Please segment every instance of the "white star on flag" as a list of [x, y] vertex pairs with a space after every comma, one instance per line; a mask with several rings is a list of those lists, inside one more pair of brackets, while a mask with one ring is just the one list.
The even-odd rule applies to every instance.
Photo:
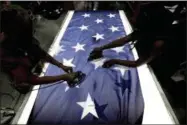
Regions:
[[81, 50], [85, 51], [84, 47], [85, 45], [86, 44], [81, 44], [77, 43], [77, 44], [78, 45], [71, 47], [75, 49], [75, 52], [77, 52]]
[[84, 15], [81, 15], [85, 17], [83, 18], [90, 17], [90, 14], [85, 13]]
[[108, 16], [111, 18], [115, 17], [115, 14], [111, 14], [111, 12]]
[[[63, 45], [59, 46], [61, 45], [57, 45], [52, 49], [51, 47], [51, 51], [54, 51], [54, 56], [55, 56], [60, 52], [62, 52], [66, 50], [62, 48], [65, 47]], [[54, 48], [55, 48], [55, 49], [54, 50]]]
[[123, 48], [124, 50], [124, 46], [123, 46], [121, 47], [112, 48], [111, 50], [116, 51], [117, 54], [121, 53], [119, 52], [124, 52]]
[[95, 40], [98, 41], [100, 39], [104, 39], [104, 34], [95, 33], [97, 34], [95, 36], [91, 36], [97, 39]]
[[98, 67], [101, 67], [104, 63], [106, 60], [107, 59], [97, 59], [91, 62], [95, 67], [95, 71]]
[[93, 102], [89, 93], [88, 94], [86, 101], [82, 102], [77, 102], [77, 104], [81, 106], [83, 108], [83, 112], [81, 118], [81, 120], [87, 115], [90, 113], [96, 117], [98, 118], [98, 115], [96, 111], [94, 102]]
[[[65, 91], [66, 93], [70, 88], [66, 81], [64, 82], [62, 83], [65, 84], [66, 84]], [[77, 86], [74, 87], [79, 88], [78, 84]]]
[[114, 68], [114, 69], [120, 71], [120, 72], [122, 76], [123, 77], [125, 73], [128, 69], [128, 67], [123, 66], [119, 65], [115, 67]]
[[102, 19], [98, 19], [94, 21], [98, 24], [100, 23], [103, 23], [103, 20]]
[[112, 26], [109, 28], [112, 32], [119, 31], [118, 27], [119, 29], [119, 27]]
[[88, 30], [88, 26], [83, 25], [80, 27], [78, 27], [82, 30], [80, 31]]
[[72, 63], [73, 59], [74, 58], [72, 58], [68, 60], [64, 58], [63, 59], [63, 65], [65, 66], [74, 67], [76, 66]]

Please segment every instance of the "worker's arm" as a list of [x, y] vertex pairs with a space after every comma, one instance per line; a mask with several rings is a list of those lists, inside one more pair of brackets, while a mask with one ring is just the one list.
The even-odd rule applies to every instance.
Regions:
[[143, 64], [151, 62], [154, 58], [161, 54], [162, 50], [161, 52], [161, 48], [163, 45], [164, 41], [160, 40], [156, 41], [154, 44], [154, 48], [150, 54], [151, 55], [147, 57], [143, 57], [141, 56], [138, 60], [134, 61], [123, 60], [117, 59], [112, 59], [105, 62], [103, 66], [104, 68], [108, 68], [114, 65], [115, 64], [121, 65], [129, 67], [137, 67], [142, 65]]
[[102, 55], [103, 50], [117, 47], [121, 46], [131, 41], [136, 39], [136, 35], [135, 37], [134, 33], [133, 33], [129, 34], [129, 35], [113, 41], [113, 42], [110, 43], [102, 46], [100, 47], [95, 48], [90, 54], [89, 58], [87, 59], [90, 61], [94, 59], [100, 58], [104, 55]]
[[65, 72], [69, 72], [69, 73], [73, 71], [74, 70], [70, 67], [64, 66], [63, 63], [61, 63], [55, 59], [43, 50], [40, 51], [44, 51], [43, 52], [45, 56], [43, 57], [45, 57], [44, 60], [53, 64], [54, 65], [55, 65], [60, 68], [62, 68]]
[[105, 62], [103, 66], [104, 68], [108, 68], [114, 65], [114, 64], [121, 65], [128, 67], [137, 67], [143, 64], [150, 62], [153, 58], [154, 57], [145, 58], [141, 58], [141, 56], [138, 60], [134, 61], [124, 60], [116, 59], [112, 59]]
[[110, 43], [102, 46], [101, 47], [97, 47], [101, 50], [99, 51], [103, 51], [103, 50], [117, 47], [121, 46], [133, 40], [132, 34], [130, 34], [126, 36], [113, 41], [113, 42]]
[[38, 57], [44, 61], [45, 61], [57, 66], [57, 67], [61, 68], [65, 71], [68, 72], [72, 72], [72, 68], [70, 67], [65, 66], [61, 63], [55, 59], [41, 48], [39, 45], [32, 45], [29, 50], [29, 53], [33, 55]]
[[64, 75], [50, 76], [46, 76], [40, 77], [32, 75], [29, 77], [28, 82], [29, 84], [36, 85], [49, 84], [63, 80], [64, 81], [68, 81], [66, 82], [73, 81], [78, 75], [78, 74], [76, 71], [75, 73], [63, 74]]

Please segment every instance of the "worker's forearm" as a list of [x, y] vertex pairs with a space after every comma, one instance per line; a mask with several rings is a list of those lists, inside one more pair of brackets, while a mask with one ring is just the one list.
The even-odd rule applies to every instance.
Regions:
[[45, 60], [48, 62], [52, 63], [52, 64], [57, 66], [58, 67], [59, 67], [63, 64], [61, 63], [56, 60], [51, 56], [47, 53], [46, 54]]
[[127, 43], [131, 40], [131, 35], [127, 35], [129, 36], [123, 37], [112, 42], [103, 46], [99, 47], [102, 51], [103, 50], [117, 47], [121, 46]]
[[56, 60], [50, 55], [42, 49], [41, 48], [41, 52], [43, 56], [43, 59], [48, 62], [52, 64], [58, 66], [56, 67], [61, 67], [62, 65], [62, 63], [61, 63]]
[[32, 45], [29, 50], [29, 53], [34, 56], [37, 56], [41, 59], [47, 62], [52, 63], [52, 64], [57, 66], [60, 67], [61, 67], [62, 64], [56, 60], [41, 48], [40, 46], [36, 45]]
[[137, 67], [138, 66], [136, 62], [137, 61], [133, 61], [123, 60], [115, 59], [115, 64], [121, 65], [129, 67]]
[[36, 85], [49, 84], [62, 80], [66, 81], [67, 79], [67, 75], [65, 74], [63, 75], [53, 76], [49, 76], [37, 77], [37, 78], [33, 80], [33, 78], [30, 82], [31, 84]]

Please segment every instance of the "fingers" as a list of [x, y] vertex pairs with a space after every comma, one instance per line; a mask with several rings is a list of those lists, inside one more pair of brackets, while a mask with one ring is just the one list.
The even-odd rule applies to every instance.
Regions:
[[105, 68], [109, 68], [114, 65], [113, 64], [110, 60], [108, 61], [106, 61], [103, 65], [102, 67]]
[[102, 67], [105, 68], [107, 68], [108, 67], [107, 62], [105, 62]]
[[71, 67], [63, 67], [63, 70], [68, 73], [72, 73], [73, 72], [73, 68]]
[[92, 61], [93, 60], [98, 58], [94, 56], [90, 56], [88, 59], [88, 61]]
[[92, 51], [89, 56], [88, 61], [90, 61], [94, 59], [95, 55], [96, 54]]
[[72, 70], [70, 69], [66, 71], [68, 72], [66, 73], [72, 73]]
[[80, 75], [80, 71], [76, 72], [74, 72], [70, 75], [72, 75], [72, 80], [68, 81], [69, 88], [70, 87], [74, 87], [78, 84], [80, 80], [79, 75], [80, 77], [79, 73]]
[[103, 51], [96, 48], [90, 53], [88, 60], [89, 61], [91, 61], [95, 59], [103, 57], [102, 52]]
[[72, 73], [73, 71], [72, 67], [70, 67], [67, 71], [68, 73]]
[[110, 68], [112, 66], [106, 63], [101, 67], [106, 68]]
[[88, 57], [88, 61], [92, 61], [93, 59], [91, 55]]
[[75, 76], [78, 77], [81, 72], [80, 71], [76, 71], [78, 72], [75, 72]]
[[97, 59], [103, 57], [103, 55], [99, 53], [92, 53], [94, 54], [91, 53], [88, 59], [88, 61], [93, 61], [91, 60]]

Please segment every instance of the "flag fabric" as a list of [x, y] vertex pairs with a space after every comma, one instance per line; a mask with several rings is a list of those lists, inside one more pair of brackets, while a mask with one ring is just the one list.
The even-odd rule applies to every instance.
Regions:
[[[42, 85], [37, 96], [30, 118], [30, 123], [35, 124], [107, 124], [134, 124], [142, 116], [144, 109], [144, 104], [137, 71], [136, 68], [130, 68], [118, 65], [116, 65], [107, 69], [101, 67], [106, 60], [113, 59], [135, 60], [128, 44], [120, 47], [109, 49], [104, 51], [104, 56], [103, 58], [91, 61], [87, 61], [90, 53], [94, 48], [109, 43], [118, 38], [126, 35], [120, 16], [118, 11], [90, 11], [92, 12], [76, 11], [73, 16], [60, 43], [55, 51], [56, 51], [54, 58], [63, 63], [64, 65], [73, 67], [73, 71], [81, 71], [86, 74], [86, 78], [80, 85], [73, 88], [69, 88], [66, 82], [61, 81], [61, 84], [57, 84], [43, 89], [42, 88], [50, 85]], [[59, 68], [51, 64], [50, 63], [45, 75], [49, 76], [63, 74], [64, 72]]]

